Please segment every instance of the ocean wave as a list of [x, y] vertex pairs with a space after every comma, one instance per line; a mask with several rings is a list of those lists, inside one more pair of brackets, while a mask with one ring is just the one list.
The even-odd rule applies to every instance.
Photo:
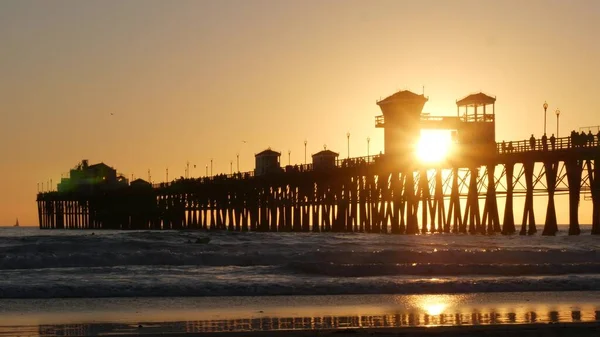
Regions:
[[600, 260], [597, 252], [549, 251], [542, 252], [512, 251], [479, 252], [450, 250], [434, 253], [418, 252], [399, 249], [376, 251], [323, 250], [315, 251], [306, 250], [300, 252], [276, 250], [266, 250], [226, 249], [214, 251], [199, 249], [190, 245], [189, 250], [184, 247], [137, 249], [133, 248], [89, 247], [78, 249], [55, 250], [57, 248], [48, 248], [44, 250], [23, 248], [19, 251], [5, 252], [0, 251], [0, 270], [81, 267], [127, 266], [140, 265], [166, 265], [179, 266], [183, 265], [204, 266], [259, 266], [263, 265], [286, 266], [315, 273], [326, 273], [332, 264], [349, 272], [358, 268], [370, 268], [374, 270], [398, 270], [405, 268], [414, 270], [447, 265], [495, 266], [502, 265], [522, 265], [524, 269], [529, 265], [550, 265], [589, 264], [588, 267], [597, 270], [598, 265], [593, 262]]
[[570, 246], [564, 247], [538, 247], [478, 248], [466, 244], [449, 247], [438, 244], [436, 249], [426, 245], [411, 247], [388, 244], [356, 244], [296, 242], [261, 242], [257, 240], [244, 242], [236, 239], [234, 243], [216, 239], [207, 244], [195, 244], [191, 237], [163, 237], [163, 241], [139, 239], [131, 240], [97, 239], [93, 238], [43, 239], [0, 245], [0, 270], [91, 267], [132, 266], [138, 265], [195, 266], [289, 266], [293, 269], [315, 274], [336, 272], [329, 267], [333, 265], [343, 273], [353, 274], [362, 268], [370, 269], [372, 273], [403, 273], [410, 270], [428, 270], [433, 266], [458, 265], [472, 265], [493, 272], [496, 265], [519, 265], [524, 267], [514, 267], [515, 273], [520, 269], [527, 274], [527, 266], [538, 265], [550, 270], [553, 265], [588, 265], [582, 269], [597, 271], [600, 254], [598, 250]]
[[219, 296], [266, 296], [289, 295], [331, 295], [354, 294], [430, 294], [453, 293], [498, 292], [557, 291], [600, 291], [600, 275], [595, 276], [568, 276], [509, 278], [473, 278], [469, 279], [457, 278], [414, 279], [380, 278], [354, 279], [312, 279], [256, 280], [252, 281], [242, 280], [223, 282], [216, 280], [197, 280], [185, 279], [172, 282], [153, 282], [141, 279], [136, 281], [119, 282], [98, 280], [92, 281], [81, 281], [65, 280], [50, 284], [43, 282], [2, 284], [0, 291], [0, 298], [19, 298], [88, 298], [111, 297], [196, 297]]
[[[0, 236], [0, 298], [118, 297], [181, 296], [257, 296], [280, 295], [464, 293], [475, 292], [600, 290], [600, 241], [591, 236], [572, 237], [453, 235], [404, 236], [348, 233], [253, 233], [174, 231], [157, 232], [141, 231], [95, 231], [54, 231], [24, 230]], [[195, 244], [197, 238], [211, 237], [208, 244]]]
[[554, 263], [536, 264], [448, 264], [426, 263], [398, 264], [347, 264], [298, 262], [289, 264], [284, 268], [293, 273], [333, 277], [360, 277], [383, 276], [472, 276], [476, 275], [497, 276], [521, 276], [544, 275], [593, 274], [600, 274], [600, 263], [576, 263], [558, 264]]

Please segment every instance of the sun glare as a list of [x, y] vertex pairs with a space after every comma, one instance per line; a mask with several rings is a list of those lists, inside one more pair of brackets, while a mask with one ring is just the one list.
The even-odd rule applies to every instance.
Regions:
[[443, 313], [447, 306], [446, 304], [442, 303], [433, 303], [429, 304], [425, 304], [423, 308], [426, 312], [426, 313], [430, 315], [435, 316], [439, 315]]
[[436, 163], [444, 160], [449, 155], [451, 148], [451, 136], [448, 131], [428, 130], [422, 130], [421, 135], [416, 147], [416, 156], [421, 162], [430, 163]]
[[456, 304], [457, 300], [457, 296], [437, 295], [422, 295], [417, 297], [418, 299], [416, 305], [422, 309], [425, 313], [432, 316], [436, 316], [442, 314], [451, 306]]

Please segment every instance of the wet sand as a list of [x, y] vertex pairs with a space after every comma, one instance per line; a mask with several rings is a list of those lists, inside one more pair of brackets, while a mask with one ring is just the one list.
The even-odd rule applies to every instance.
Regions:
[[[542, 337], [560, 337], [565, 336], [597, 337], [600, 333], [600, 324], [596, 323], [572, 323], [568, 324], [532, 324], [505, 326], [500, 325], [490, 326], [474, 326], [419, 328], [359, 329], [332, 330], [310, 331], [281, 331], [259, 332], [220, 333], [196, 334], [176, 334], [172, 335], [158, 334], [144, 334], [144, 336], [184, 336], [221, 337], [277, 337], [281, 336], [300, 337], [324, 336], [339, 337], [345, 337], [349, 336], [358, 337], [374, 336], [381, 337], [408, 337], [447, 336], [451, 337], [458, 336], [493, 337], [497, 336]], [[138, 336], [136, 335], [125, 335], [128, 336]]]
[[540, 293], [501, 293], [422, 295], [289, 296], [255, 297], [143, 298], [129, 298], [0, 300], [0, 336], [62, 336], [133, 335], [156, 336], [289, 336], [466, 336], [499, 336], [513, 334], [520, 336], [599, 336], [600, 312], [600, 292], [572, 292]]
[[[126, 337], [144, 336], [148, 337], [181, 336], [190, 337], [194, 336], [205, 337], [278, 337], [282, 336], [299, 337], [310, 337], [314, 336], [329, 337], [364, 337], [368, 336], [387, 337], [468, 336], [475, 336], [490, 337], [501, 336], [540, 337], [544, 336], [555, 337], [570, 336], [595, 337], [600, 335], [600, 323], [559, 323], [557, 324], [527, 324], [505, 325], [469, 326], [452, 326], [392, 328], [333, 329], [325, 330], [296, 330], [228, 332], [212, 332], [207, 333], [191, 332], [148, 332], [143, 328], [139, 328], [135, 331], [114, 330], [113, 332], [88, 334], [80, 330], [68, 330], [70, 336], [92, 336], [103, 335], [108, 336], [115, 335]], [[0, 331], [0, 336], [63, 336], [53, 329], [36, 331], [33, 327], [23, 327], [16, 329]]]

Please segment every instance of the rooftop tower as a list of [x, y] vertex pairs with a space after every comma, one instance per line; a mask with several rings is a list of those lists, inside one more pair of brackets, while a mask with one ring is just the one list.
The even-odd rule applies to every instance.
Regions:
[[414, 147], [420, 136], [420, 123], [422, 111], [425, 104], [428, 100], [424, 95], [419, 95], [410, 91], [404, 90], [396, 93], [384, 99], [377, 102], [383, 114], [376, 117], [376, 128], [384, 128], [384, 152], [387, 157], [391, 157], [397, 159], [412, 157]]

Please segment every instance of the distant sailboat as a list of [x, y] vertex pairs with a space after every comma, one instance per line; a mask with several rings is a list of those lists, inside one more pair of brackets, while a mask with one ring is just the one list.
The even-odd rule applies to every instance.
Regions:
[[19, 227], [19, 221], [17, 217], [16, 222], [14, 226], [15, 227]]

